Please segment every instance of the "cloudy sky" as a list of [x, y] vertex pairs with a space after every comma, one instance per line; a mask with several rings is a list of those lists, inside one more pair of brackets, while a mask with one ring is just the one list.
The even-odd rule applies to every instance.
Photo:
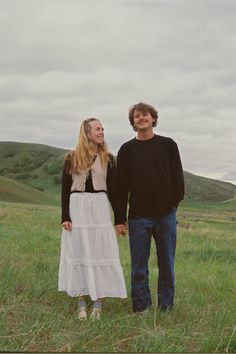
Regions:
[[0, 123], [0, 141], [14, 141], [39, 143], [71, 149], [76, 143], [80, 122], [84, 119], [93, 116], [99, 117], [103, 123], [107, 141], [111, 151], [116, 154], [120, 145], [135, 135], [128, 121], [128, 109], [132, 104], [142, 101], [152, 104], [159, 110], [159, 121], [155, 133], [172, 137], [178, 144], [185, 170], [200, 175], [215, 178], [236, 180], [236, 13], [236, 1], [166, 0], [106, 0], [0, 0]]

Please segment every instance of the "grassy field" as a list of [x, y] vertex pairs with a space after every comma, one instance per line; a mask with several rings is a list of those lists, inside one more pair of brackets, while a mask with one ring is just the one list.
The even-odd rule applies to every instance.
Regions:
[[0, 202], [0, 236], [1, 240], [0, 257], [0, 292], [1, 296], [0, 315], [0, 351], [42, 352], [46, 351], [63, 352], [69, 351], [80, 352], [236, 352], [236, 322], [235, 318], [236, 308], [235, 296], [236, 292], [235, 255], [236, 206], [234, 200], [230, 203], [221, 203], [213, 205], [197, 203], [194, 205], [189, 202], [182, 205], [178, 212], [178, 236], [176, 260], [176, 292], [174, 310], [168, 313], [159, 313], [155, 307], [157, 269], [154, 245], [153, 244], [150, 260], [150, 283], [153, 300], [153, 309], [142, 317], [132, 314], [131, 310], [129, 277], [130, 265], [128, 242], [127, 238], [119, 238], [120, 253], [129, 296], [126, 300], [112, 299], [104, 300], [103, 318], [100, 322], [78, 322], [76, 314], [77, 300], [57, 291], [57, 282], [60, 245], [60, 207], [53, 206]]

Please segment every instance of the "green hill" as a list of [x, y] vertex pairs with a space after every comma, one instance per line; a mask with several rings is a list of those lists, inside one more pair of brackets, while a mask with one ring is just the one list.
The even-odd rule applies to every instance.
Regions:
[[230, 183], [212, 179], [194, 175], [194, 174], [185, 171], [184, 174], [185, 180], [186, 198], [197, 201], [212, 201], [216, 202], [223, 201], [236, 197], [236, 186]]
[[1, 176], [0, 177], [0, 201], [14, 202], [29, 203], [36, 204], [55, 205], [59, 205], [60, 203], [59, 197], [57, 198], [50, 194], [45, 193], [35, 189], [25, 184], [18, 181], [14, 180]]
[[44, 191], [55, 194], [59, 194], [61, 179], [61, 172], [65, 153], [66, 154], [67, 150], [40, 144], [9, 142], [0, 142], [0, 158], [1, 162], [0, 171], [0, 175], [23, 182], [41, 191]]
[[[63, 162], [64, 157], [68, 150], [40, 144], [11, 142], [0, 142], [0, 158], [1, 162], [0, 171], [0, 175], [4, 176], [11, 179], [16, 180], [42, 191], [57, 197], [60, 195], [60, 187]], [[218, 202], [227, 200], [236, 197], [236, 186], [230, 183], [220, 181], [198, 176], [185, 171], [185, 183], [186, 191], [185, 200], [194, 201]], [[0, 200], [3, 200], [2, 191], [0, 189]], [[9, 192], [11, 196], [9, 200], [12, 200], [12, 194]], [[6, 191], [5, 196], [6, 199]]]

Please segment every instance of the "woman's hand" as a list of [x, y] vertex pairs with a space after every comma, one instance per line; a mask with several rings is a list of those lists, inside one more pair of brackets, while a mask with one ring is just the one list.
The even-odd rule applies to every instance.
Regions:
[[71, 231], [72, 229], [72, 223], [70, 221], [66, 221], [62, 223], [63, 228], [66, 230]]

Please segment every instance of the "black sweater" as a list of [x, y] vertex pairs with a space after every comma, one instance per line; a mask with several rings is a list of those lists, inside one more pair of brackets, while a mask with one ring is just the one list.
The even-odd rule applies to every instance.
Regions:
[[[111, 156], [111, 159], [107, 166], [107, 176], [106, 180], [108, 197], [110, 201], [114, 213], [115, 219], [116, 224], [116, 217], [118, 212], [117, 189], [117, 176], [116, 165], [113, 156]], [[62, 178], [61, 199], [62, 214], [61, 217], [61, 224], [65, 221], [71, 221], [69, 210], [69, 204], [71, 191], [72, 181], [72, 176], [66, 172], [67, 163], [70, 161], [66, 160], [64, 165]], [[86, 181], [85, 192], [95, 193], [100, 191], [95, 191], [93, 187], [91, 173], [89, 173], [89, 177]], [[76, 191], [79, 192], [81, 191]]]
[[126, 220], [126, 215], [128, 196], [129, 194], [129, 219], [148, 217], [156, 218], [165, 216], [170, 212], [173, 207], [178, 207], [179, 202], [184, 198], [184, 183], [183, 170], [177, 145], [171, 138], [155, 135], [150, 140], [138, 140], [135, 138], [123, 144], [118, 153], [117, 161], [119, 188], [119, 199], [120, 203], [119, 214], [115, 220], [119, 223], [124, 223]]

